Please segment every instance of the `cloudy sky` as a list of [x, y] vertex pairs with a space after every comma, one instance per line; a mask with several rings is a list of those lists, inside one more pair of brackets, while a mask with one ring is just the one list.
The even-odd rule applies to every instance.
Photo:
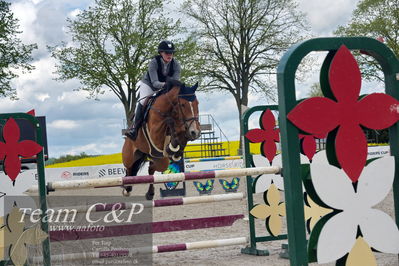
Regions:
[[[87, 94], [73, 90], [79, 87], [79, 82], [75, 80], [62, 83], [54, 80], [55, 62], [46, 49], [47, 45], [54, 46], [68, 39], [66, 32], [66, 18], [75, 16], [79, 11], [88, 7], [95, 0], [8, 0], [15, 15], [19, 20], [20, 28], [23, 32], [20, 37], [24, 43], [37, 43], [39, 49], [34, 52], [34, 65], [36, 69], [30, 73], [21, 75], [18, 79], [14, 80], [13, 85], [17, 90], [19, 101], [13, 101], [6, 99], [0, 99], [0, 113], [19, 112], [25, 112], [32, 109], [36, 109], [36, 115], [46, 116], [47, 124], [47, 131], [50, 157], [56, 157], [67, 154], [78, 154], [82, 152], [89, 154], [108, 154], [120, 152], [123, 141], [121, 130], [124, 125], [124, 113], [123, 108], [118, 99], [112, 94], [106, 94], [100, 97], [99, 101], [87, 98]], [[299, 0], [301, 10], [305, 13], [312, 29], [312, 34], [319, 37], [332, 36], [331, 32], [339, 25], [345, 25], [348, 21], [359, 0]], [[200, 109], [201, 114], [210, 114], [214, 117], [230, 140], [238, 140], [239, 132], [238, 115], [233, 97], [229, 95], [215, 95], [209, 96], [199, 93]], [[315, 80], [317, 74], [313, 73], [300, 85], [304, 88], [309, 87]], [[257, 95], [250, 95], [250, 106], [262, 104]], [[227, 104], [232, 107], [226, 109]]]

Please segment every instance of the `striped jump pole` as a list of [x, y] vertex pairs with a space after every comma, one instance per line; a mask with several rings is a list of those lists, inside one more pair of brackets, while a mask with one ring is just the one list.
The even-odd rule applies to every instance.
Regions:
[[[128, 257], [132, 257], [138, 254], [149, 254], [171, 252], [192, 250], [199, 249], [210, 248], [214, 248], [226, 246], [239, 245], [248, 244], [248, 237], [236, 237], [238, 238], [223, 239], [202, 241], [185, 243], [178, 244], [162, 245], [147, 247], [116, 250], [103, 251], [93, 252], [77, 253], [57, 255], [51, 255], [51, 262], [60, 262], [76, 260], [101, 259], [105, 258]], [[38, 264], [42, 263], [43, 258], [39, 257], [34, 257], [31, 261], [32, 264]]]
[[111, 226], [107, 226], [97, 231], [82, 231], [73, 229], [49, 231], [50, 241], [65, 241], [74, 240], [93, 239], [111, 237], [116, 237], [134, 235], [148, 234], [172, 232], [178, 231], [191, 230], [220, 227], [231, 226], [236, 221], [245, 217], [243, 214], [233, 215], [217, 216], [200, 218], [165, 221], [136, 224], [127, 224]]
[[[281, 172], [281, 168], [277, 166], [271, 166], [269, 167], [246, 168], [240, 169], [220, 170], [199, 172], [166, 174], [158, 175], [136, 176], [130, 176], [115, 178], [104, 178], [98, 179], [78, 180], [51, 182], [47, 184], [48, 191], [53, 191], [75, 189], [99, 188], [104, 187], [113, 187], [140, 184], [151, 184], [171, 182], [179, 182], [192, 180], [209, 179], [226, 178], [234, 176], [236, 177], [249, 176], [254, 176], [264, 174], [278, 174]], [[28, 192], [37, 192], [37, 188], [33, 187]]]
[[[196, 204], [227, 201], [237, 200], [241, 200], [245, 198], [244, 194], [241, 192], [238, 193], [230, 194], [220, 194], [201, 196], [178, 198], [162, 199], [158, 200], [139, 202], [145, 207], [162, 207], [175, 206]], [[117, 210], [128, 210], [137, 206], [138, 202], [130, 202], [120, 202], [105, 204], [98, 203], [90, 205], [91, 204], [75, 206], [67, 207], [52, 208], [56, 213], [64, 211], [66, 209], [76, 211], [76, 213], [85, 213], [89, 211], [94, 212], [99, 212]], [[95, 207], [92, 206], [95, 205]]]

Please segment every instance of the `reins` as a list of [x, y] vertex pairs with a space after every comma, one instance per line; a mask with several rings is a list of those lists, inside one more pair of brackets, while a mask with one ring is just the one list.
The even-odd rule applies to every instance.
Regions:
[[[199, 121], [199, 117], [198, 116], [194, 116], [187, 119], [185, 118], [184, 117], [182, 109], [180, 102], [180, 99], [178, 95], [178, 108], [180, 112], [179, 113], [179, 117], [183, 123], [185, 128], [186, 137], [189, 139], [190, 137], [189, 133], [189, 129], [194, 121]], [[189, 123], [189, 124], [186, 123], [190, 122]]]
[[[180, 102], [180, 98], [186, 96], [192, 96], [196, 94], [194, 93], [190, 94], [179, 94], [177, 99], [178, 99], [177, 109], [178, 114], [178, 118], [177, 120], [181, 122], [184, 125], [185, 129], [186, 137], [189, 138], [189, 129], [193, 122], [198, 121], [199, 121], [199, 117], [197, 116], [192, 117], [188, 118], [184, 118], [182, 107]], [[173, 108], [171, 112], [163, 112], [153, 106], [149, 107], [156, 112], [162, 117], [165, 119], [164, 120], [165, 124], [169, 127], [170, 132], [173, 137], [176, 137], [175, 123], [175, 119], [173, 118], [173, 114], [175, 110], [175, 108]], [[171, 105], [173, 106], [173, 102], [172, 101], [167, 93], [165, 93], [166, 97]]]

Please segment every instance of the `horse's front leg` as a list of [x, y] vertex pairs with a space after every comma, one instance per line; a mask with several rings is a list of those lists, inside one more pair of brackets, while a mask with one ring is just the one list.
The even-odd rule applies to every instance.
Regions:
[[[122, 149], [122, 159], [126, 172], [125, 176], [130, 176], [134, 175], [134, 171], [133, 166], [136, 159], [135, 152], [136, 148], [134, 147], [133, 143], [130, 139], [126, 138]], [[132, 191], [132, 186], [122, 186], [123, 190], [122, 189], [122, 194], [125, 196], [130, 196], [130, 192]]]
[[[122, 186], [122, 195], [126, 197], [130, 196], [130, 194], [132, 191], [133, 187], [131, 186]], [[130, 168], [124, 168], [126, 169], [126, 173], [125, 176], [132, 176], [133, 174], [133, 170], [130, 166]]]
[[[169, 159], [167, 158], [162, 158], [160, 159], [154, 159], [151, 161], [150, 162], [149, 169], [148, 171], [149, 175], [152, 175], [156, 172], [154, 171], [163, 172], [168, 169], [169, 163]], [[154, 197], [155, 192], [154, 185], [152, 184], [150, 184], [147, 192], [145, 195], [147, 200], [152, 200]]]

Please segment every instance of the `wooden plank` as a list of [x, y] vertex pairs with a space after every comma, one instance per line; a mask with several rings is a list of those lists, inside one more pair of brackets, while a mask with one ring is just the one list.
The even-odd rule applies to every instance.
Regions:
[[105, 230], [97, 231], [82, 231], [68, 230], [50, 231], [50, 241], [62, 241], [77, 240], [124, 236], [133, 235], [160, 233], [189, 230], [208, 228], [231, 226], [236, 220], [245, 218], [243, 214], [236, 215], [219, 216], [200, 218], [178, 220], [154, 222], [150, 223], [108, 226], [103, 229]]

